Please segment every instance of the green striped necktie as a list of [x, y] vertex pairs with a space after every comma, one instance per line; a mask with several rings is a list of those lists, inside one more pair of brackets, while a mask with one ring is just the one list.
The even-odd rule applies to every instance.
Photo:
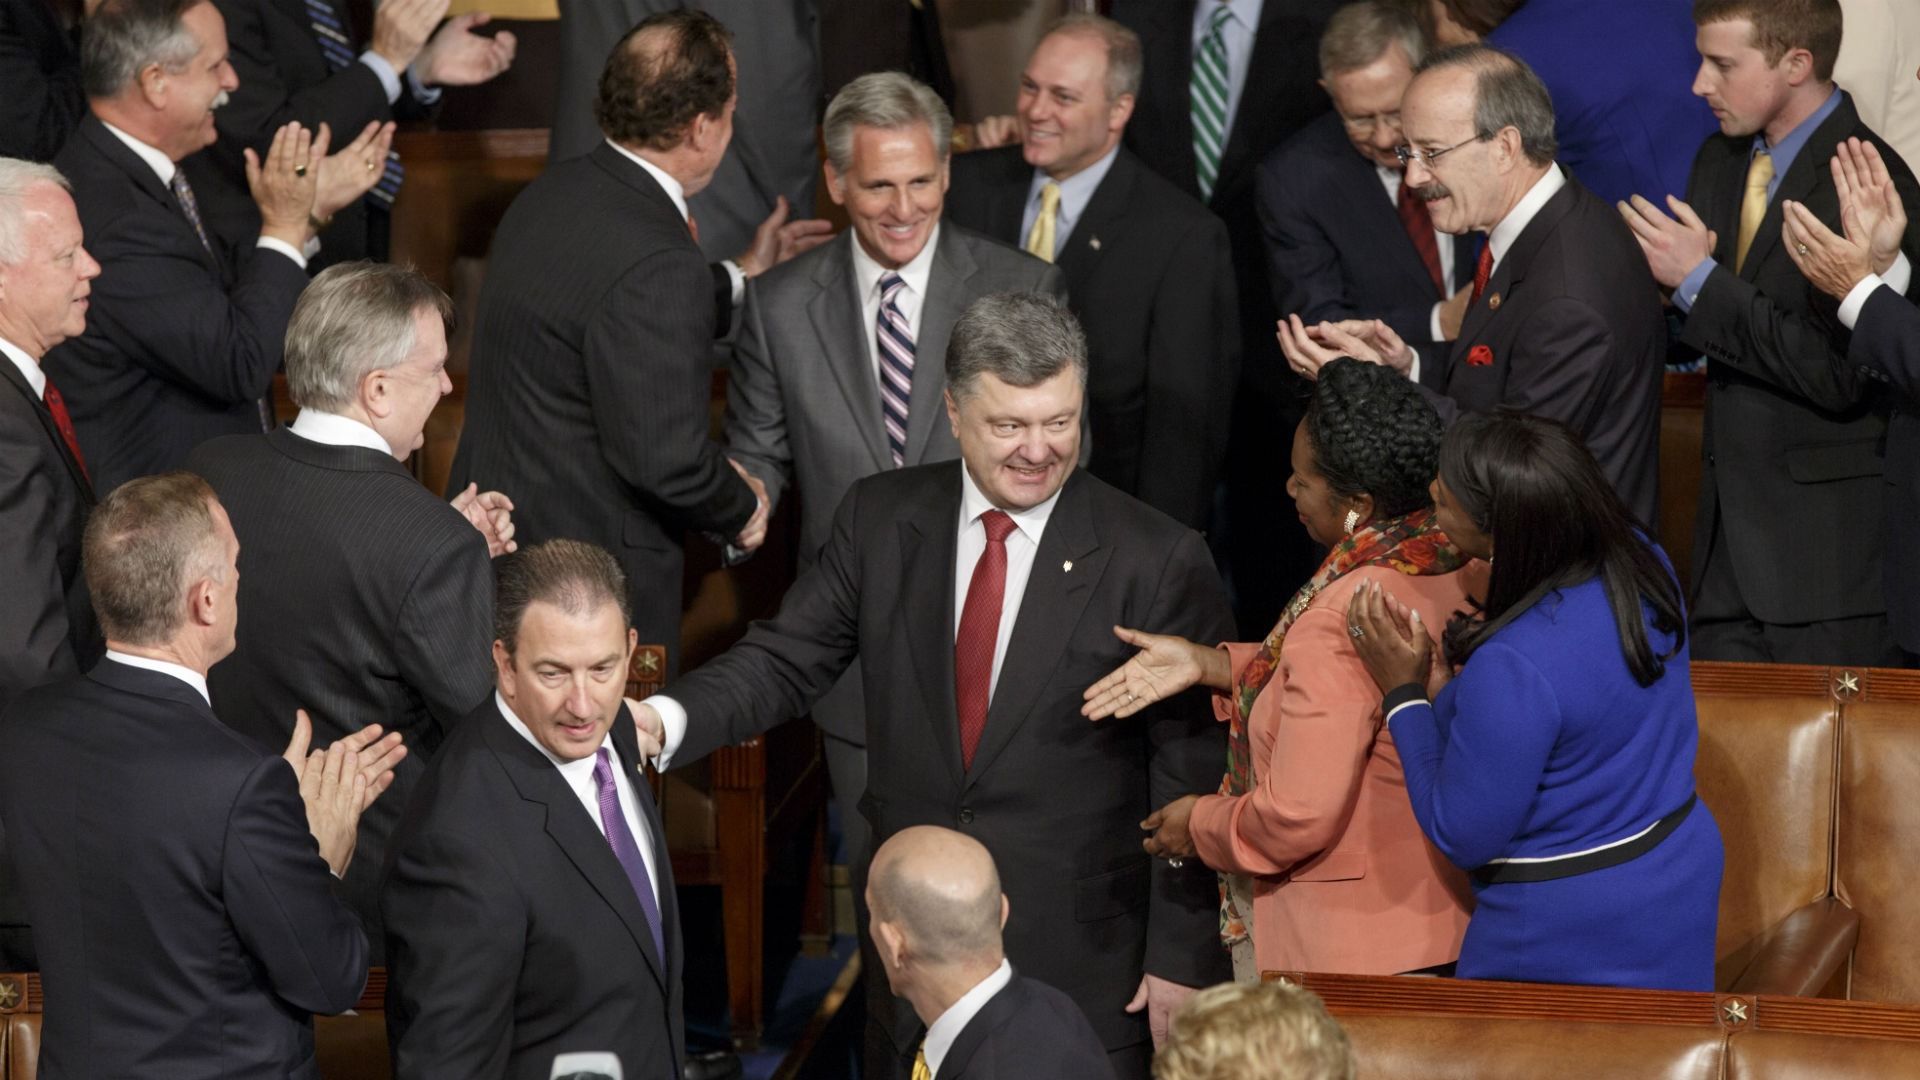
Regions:
[[1203, 201], [1210, 199], [1216, 182], [1227, 130], [1227, 107], [1229, 88], [1229, 68], [1223, 27], [1234, 15], [1225, 0], [1220, 0], [1211, 14], [1208, 29], [1195, 55], [1191, 79], [1191, 113], [1197, 178]]

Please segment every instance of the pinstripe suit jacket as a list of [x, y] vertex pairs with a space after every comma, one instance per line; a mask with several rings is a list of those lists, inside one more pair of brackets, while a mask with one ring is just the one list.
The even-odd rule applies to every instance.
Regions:
[[359, 844], [345, 881], [348, 900], [361, 915], [378, 963], [381, 942], [376, 890], [386, 843], [416, 779], [450, 727], [487, 699], [492, 690], [492, 573], [484, 541], [463, 516], [422, 487], [396, 459], [368, 448], [321, 445], [281, 429], [269, 434], [224, 437], [199, 447], [188, 463], [216, 489], [241, 545], [237, 650], [209, 673], [210, 695], [222, 721], [278, 752], [291, 736], [295, 710], [304, 707], [312, 718], [316, 748], [374, 722], [403, 733], [411, 752], [396, 773], [395, 785], [362, 816]]

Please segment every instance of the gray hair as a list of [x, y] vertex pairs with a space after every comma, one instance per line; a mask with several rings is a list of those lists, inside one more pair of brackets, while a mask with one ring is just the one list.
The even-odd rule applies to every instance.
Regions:
[[528, 607], [535, 602], [547, 602], [576, 617], [591, 616], [607, 603], [616, 604], [627, 624], [631, 621], [626, 575], [612, 555], [596, 545], [572, 539], [556, 539], [526, 547], [496, 561], [496, 585], [494, 615], [494, 635], [511, 657], [516, 651], [518, 633]]
[[835, 171], [843, 174], [850, 169], [855, 128], [860, 126], [891, 130], [922, 124], [928, 125], [938, 159], [944, 163], [950, 154], [953, 119], [946, 105], [931, 88], [897, 71], [866, 74], [850, 82], [837, 93], [828, 106], [823, 120], [823, 135], [828, 157]]
[[206, 579], [225, 580], [225, 552], [220, 549], [211, 508], [217, 500], [209, 484], [193, 473], [178, 471], [134, 479], [113, 490], [90, 514], [83, 538], [83, 571], [90, 597], [107, 638], [145, 647], [167, 643], [185, 620], [184, 592], [191, 584]]
[[1380, 59], [1394, 43], [1400, 43], [1411, 65], [1419, 65], [1425, 56], [1425, 39], [1418, 22], [1405, 8], [1379, 0], [1363, 0], [1340, 7], [1330, 18], [1320, 41], [1318, 57], [1322, 78], [1367, 67]]
[[1091, 13], [1071, 13], [1056, 20], [1048, 27], [1044, 36], [1067, 33], [1095, 37], [1105, 45], [1107, 53], [1106, 92], [1109, 103], [1126, 95], [1137, 95], [1141, 84], [1143, 68], [1143, 53], [1140, 39], [1135, 32], [1113, 19]]
[[1551, 165], [1557, 152], [1554, 111], [1549, 91], [1532, 69], [1521, 59], [1503, 50], [1478, 43], [1447, 48], [1426, 58], [1416, 70], [1420, 74], [1444, 68], [1463, 68], [1475, 74], [1475, 135], [1488, 140], [1507, 127], [1514, 127], [1520, 134], [1524, 156], [1535, 166]]
[[83, 89], [89, 98], [114, 98], [147, 67], [155, 64], [171, 74], [183, 71], [202, 46], [182, 22], [183, 13], [208, 0], [107, 0], [85, 20], [81, 48], [81, 73]]
[[1054, 377], [1071, 366], [1085, 388], [1088, 369], [1087, 339], [1077, 319], [1052, 297], [1040, 294], [1008, 292], [983, 296], [968, 307], [952, 329], [945, 360], [945, 373], [949, 389], [957, 401], [972, 393], [979, 375], [989, 374], [1014, 387], [1033, 387]]
[[0, 157], [0, 265], [16, 265], [27, 256], [26, 234], [28, 214], [24, 205], [26, 197], [35, 186], [51, 183], [63, 190], [71, 190], [69, 183], [57, 169], [49, 165], [19, 159]]
[[451, 300], [426, 277], [410, 267], [361, 261], [334, 265], [316, 277], [300, 295], [286, 331], [284, 355], [289, 394], [296, 405], [341, 413], [355, 402], [361, 380], [370, 372], [392, 368], [404, 361], [415, 345], [415, 317], [428, 309], [450, 323], [453, 312]]

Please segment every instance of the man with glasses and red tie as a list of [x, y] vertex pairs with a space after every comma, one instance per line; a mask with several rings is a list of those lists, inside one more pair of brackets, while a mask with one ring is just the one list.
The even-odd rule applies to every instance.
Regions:
[[1393, 366], [1426, 387], [1442, 417], [1509, 409], [1562, 421], [1582, 436], [1626, 505], [1649, 528], [1656, 521], [1659, 414], [1666, 332], [1658, 296], [1644, 257], [1617, 212], [1555, 165], [1554, 117], [1548, 93], [1533, 72], [1513, 56], [1486, 46], [1461, 46], [1425, 59], [1401, 106], [1407, 181], [1424, 200], [1435, 227], [1450, 234], [1486, 230], [1459, 336], [1442, 362], [1428, 363], [1380, 318], [1308, 324], [1295, 312], [1279, 324], [1280, 345], [1292, 366], [1311, 377], [1326, 360], [1345, 355]]

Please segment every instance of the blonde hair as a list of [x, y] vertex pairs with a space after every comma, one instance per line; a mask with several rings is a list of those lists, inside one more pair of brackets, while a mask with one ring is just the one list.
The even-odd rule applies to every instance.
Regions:
[[1156, 1080], [1355, 1080], [1356, 1066], [1347, 1036], [1316, 995], [1290, 983], [1277, 981], [1254, 984], [1225, 984], [1196, 992], [1173, 1016], [1164, 1044], [1154, 1059], [1153, 1072]]

